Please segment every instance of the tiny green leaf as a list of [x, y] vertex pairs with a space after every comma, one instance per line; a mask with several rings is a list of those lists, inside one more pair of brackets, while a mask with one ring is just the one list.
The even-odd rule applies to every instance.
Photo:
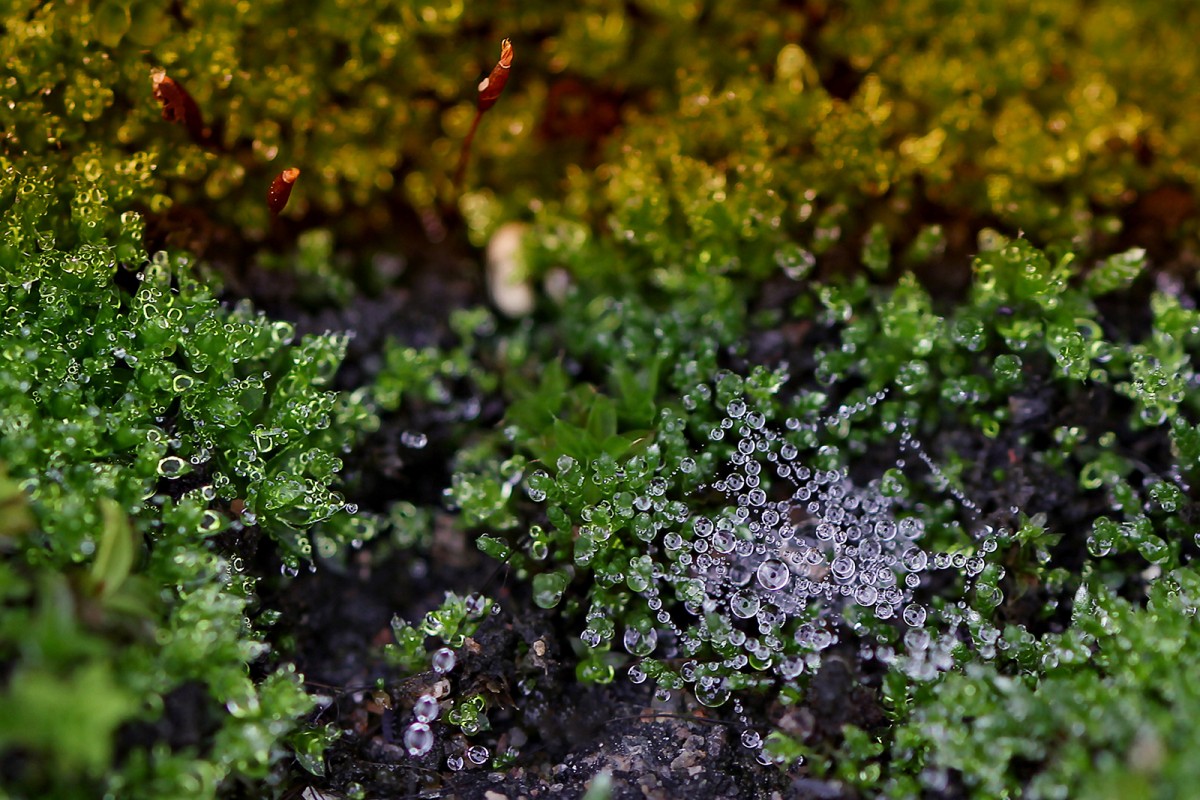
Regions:
[[101, 504], [103, 527], [95, 561], [93, 562], [90, 577], [95, 592], [102, 597], [107, 597], [120, 588], [129, 575], [133, 565], [137, 541], [136, 534], [132, 531], [127, 518], [116, 501], [103, 497]]

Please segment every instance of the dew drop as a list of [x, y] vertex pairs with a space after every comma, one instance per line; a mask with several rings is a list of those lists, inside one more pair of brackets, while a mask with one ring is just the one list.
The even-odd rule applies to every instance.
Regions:
[[731, 596], [729, 601], [730, 609], [735, 616], [742, 619], [747, 619], [754, 616], [758, 611], [761, 604], [759, 599], [756, 595], [746, 591], [739, 591]]
[[434, 737], [429, 725], [422, 722], [415, 722], [407, 727], [403, 739], [405, 747], [410, 756], [417, 757], [423, 756], [431, 750], [434, 741]]
[[906, 624], [913, 627], [917, 627], [921, 626], [925, 623], [927, 614], [926, 610], [923, 606], [914, 603], [907, 606], [903, 612], [903, 619]]
[[647, 633], [643, 634], [635, 628], [631, 627], [626, 629], [623, 639], [624, 648], [634, 656], [643, 657], [649, 656], [654, 650], [657, 645], [658, 633], [656, 629], [650, 628]]
[[431, 693], [420, 696], [414, 705], [413, 712], [415, 719], [420, 723], [429, 723], [437, 718], [439, 711], [439, 705], [437, 700]]
[[854, 597], [855, 602], [859, 605], [865, 608], [873, 606], [876, 602], [878, 598], [878, 591], [874, 586], [866, 585], [861, 585], [855, 589]]
[[926, 553], [917, 547], [910, 547], [902, 554], [902, 561], [905, 567], [912, 572], [919, 572], [924, 570], [927, 565], [928, 558]]
[[182, 458], [175, 456], [168, 456], [159, 461], [157, 467], [158, 474], [172, 479], [180, 477], [187, 470], [187, 464]]
[[700, 680], [695, 686], [694, 695], [700, 703], [708, 707], [719, 707], [729, 700], [730, 692], [724, 686], [724, 680], [713, 677], [708, 677]]
[[757, 580], [764, 588], [770, 591], [778, 591], [787, 586], [791, 578], [791, 573], [787, 565], [778, 559], [771, 558], [762, 562], [757, 569]]
[[422, 449], [427, 445], [428, 441], [426, 434], [419, 432], [404, 431], [401, 435], [401, 443], [406, 447], [413, 449]]
[[432, 667], [434, 671], [440, 674], [445, 674], [453, 670], [456, 665], [457, 661], [454, 651], [449, 648], [444, 647], [439, 649], [433, 654], [432, 661]]
[[831, 571], [835, 579], [839, 581], [847, 581], [852, 578], [856, 570], [856, 566], [853, 560], [845, 554], [834, 559], [831, 567]]

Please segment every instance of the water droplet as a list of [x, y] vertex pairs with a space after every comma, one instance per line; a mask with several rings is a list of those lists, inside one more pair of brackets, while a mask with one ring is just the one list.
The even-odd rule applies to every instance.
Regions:
[[907, 606], [904, 610], [903, 615], [903, 619], [906, 624], [913, 627], [920, 627], [925, 623], [927, 614], [926, 610], [923, 606], [914, 603]]
[[757, 595], [744, 591], [739, 591], [731, 596], [729, 600], [730, 609], [735, 616], [742, 619], [747, 619], [754, 616], [758, 611], [761, 604]]
[[910, 547], [902, 554], [902, 562], [907, 569], [911, 572], [919, 572], [924, 570], [927, 565], [928, 557], [926, 553], [917, 547]]
[[649, 656], [654, 650], [657, 644], [658, 634], [656, 628], [651, 628], [644, 634], [635, 628], [631, 627], [626, 629], [623, 639], [624, 648], [634, 656], [643, 657]]
[[736, 544], [736, 539], [733, 533], [727, 530], [717, 530], [712, 537], [712, 546], [715, 551], [721, 554], [727, 554], [733, 551]]
[[868, 608], [874, 605], [878, 598], [878, 591], [874, 586], [866, 585], [860, 585], [855, 589], [854, 598], [856, 603], [864, 608]]
[[421, 723], [429, 723], [437, 718], [439, 711], [439, 702], [431, 693], [420, 696], [414, 705], [413, 712], [415, 719]]
[[791, 578], [790, 569], [781, 561], [777, 559], [767, 559], [760, 564], [756, 572], [758, 581], [764, 588], [770, 591], [778, 591], [787, 586]]
[[422, 722], [414, 722], [407, 727], [403, 739], [405, 747], [410, 756], [419, 757], [426, 755], [432, 748], [434, 741], [434, 737], [429, 725]]
[[158, 474], [172, 479], [177, 478], [184, 474], [188, 469], [187, 463], [182, 458], [175, 456], [169, 456], [159, 460], [157, 468]]
[[774, 255], [775, 262], [788, 277], [793, 280], [802, 280], [811, 272], [816, 262], [815, 256], [809, 251], [794, 243], [787, 243], [777, 249]]
[[836, 580], [843, 582], [850, 580], [856, 572], [856, 566], [854, 560], [844, 554], [835, 558], [831, 566], [831, 572]]
[[729, 700], [730, 692], [724, 686], [724, 680], [713, 677], [704, 677], [696, 685], [694, 691], [696, 699], [702, 704], [709, 707], [719, 707]]
[[413, 449], [422, 449], [427, 445], [428, 441], [426, 434], [417, 432], [404, 431], [401, 435], [401, 443], [406, 447]]
[[445, 674], [453, 670], [457, 663], [457, 659], [454, 651], [446, 647], [438, 649], [433, 655], [432, 660], [432, 667], [434, 671], [440, 674]]

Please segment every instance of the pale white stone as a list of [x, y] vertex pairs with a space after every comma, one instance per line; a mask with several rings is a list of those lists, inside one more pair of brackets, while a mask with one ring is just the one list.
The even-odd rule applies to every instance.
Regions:
[[527, 277], [522, 257], [522, 240], [528, 227], [525, 223], [509, 222], [501, 226], [489, 240], [486, 251], [486, 275], [489, 294], [494, 305], [508, 317], [520, 317], [529, 314], [534, 309], [535, 297]]

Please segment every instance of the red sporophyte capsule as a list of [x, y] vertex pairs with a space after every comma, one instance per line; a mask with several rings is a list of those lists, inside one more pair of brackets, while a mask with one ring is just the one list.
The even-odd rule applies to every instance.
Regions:
[[185, 127], [194, 141], [201, 144], [207, 143], [210, 137], [210, 131], [205, 127], [202, 115], [196, 102], [183, 86], [168, 76], [164, 70], [158, 69], [151, 72], [154, 96], [162, 106], [162, 118], [167, 121], [177, 123]]
[[497, 102], [507, 82], [514, 55], [513, 47], [510, 40], [506, 38], [502, 42], [500, 59], [489, 75], [478, 86], [478, 94], [477, 111], [461, 147], [459, 161], [454, 176], [454, 187], [461, 187], [473, 140], [483, 115], [487, 111]]
[[279, 214], [286, 206], [290, 197], [293, 185], [300, 173], [299, 168], [289, 168], [282, 171], [273, 181], [267, 193], [267, 205], [272, 214]]
[[478, 85], [478, 108], [481, 113], [491, 108], [497, 101], [503, 90], [508, 78], [514, 54], [510, 40], [506, 38], [502, 42], [500, 59], [489, 75]]

